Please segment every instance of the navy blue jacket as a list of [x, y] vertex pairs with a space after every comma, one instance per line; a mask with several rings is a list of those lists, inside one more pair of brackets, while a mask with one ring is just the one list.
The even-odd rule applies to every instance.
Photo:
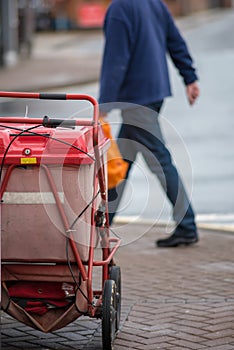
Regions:
[[114, 102], [126, 102], [144, 105], [162, 100], [166, 97], [171, 95], [171, 91], [167, 61], [167, 52], [175, 65], [187, 86], [198, 79], [194, 68], [192, 59], [189, 52], [185, 41], [182, 37], [166, 5], [160, 0], [112, 0], [112, 1], [107, 11], [104, 25], [105, 43], [100, 81], [100, 90], [99, 103]]

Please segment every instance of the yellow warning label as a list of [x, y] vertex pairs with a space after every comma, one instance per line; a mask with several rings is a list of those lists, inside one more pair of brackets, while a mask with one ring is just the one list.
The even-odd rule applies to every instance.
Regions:
[[37, 164], [37, 158], [33, 157], [29, 158], [21, 158], [20, 160], [21, 164]]

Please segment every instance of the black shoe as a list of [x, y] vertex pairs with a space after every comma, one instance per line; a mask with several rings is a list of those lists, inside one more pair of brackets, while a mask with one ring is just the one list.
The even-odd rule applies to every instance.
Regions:
[[175, 232], [169, 237], [165, 239], [160, 239], [156, 241], [156, 245], [159, 247], [176, 247], [180, 245], [190, 245], [195, 243], [198, 242], [198, 235], [195, 233], [186, 233], [186, 235], [181, 233], [180, 234]]

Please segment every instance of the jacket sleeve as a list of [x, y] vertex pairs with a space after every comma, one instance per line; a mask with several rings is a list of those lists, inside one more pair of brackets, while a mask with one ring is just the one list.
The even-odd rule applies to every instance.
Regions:
[[125, 22], [117, 18], [112, 17], [107, 19], [104, 27], [105, 39], [105, 44], [102, 63], [100, 82], [100, 90], [99, 103], [115, 102], [118, 101], [118, 97], [121, 86], [124, 81], [126, 72], [128, 68], [129, 63], [130, 51], [130, 37], [129, 30]]
[[175, 23], [171, 15], [166, 8], [168, 21], [167, 24], [167, 49], [170, 56], [174, 64], [177, 68], [180, 74], [183, 78], [185, 85], [192, 83], [198, 79], [195, 69], [193, 65], [193, 60], [190, 54], [186, 43]]

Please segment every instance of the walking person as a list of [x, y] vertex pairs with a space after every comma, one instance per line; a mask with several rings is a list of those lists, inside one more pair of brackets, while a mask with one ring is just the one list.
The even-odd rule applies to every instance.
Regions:
[[[159, 113], [163, 105], [165, 98], [171, 96], [171, 89], [167, 61], [167, 53], [183, 78], [186, 94], [190, 105], [194, 104], [199, 95], [198, 78], [186, 43], [176, 25], [165, 3], [161, 0], [112, 0], [106, 14], [104, 26], [105, 42], [100, 80], [100, 93], [99, 100], [101, 113], [105, 114], [114, 108], [116, 102], [129, 106], [121, 110], [123, 122], [119, 133], [118, 140], [119, 147], [124, 159], [129, 163], [127, 178], [138, 153], [141, 152], [149, 168], [158, 178], [173, 208], [173, 216], [176, 226], [172, 235], [167, 238], [156, 241], [157, 247], [171, 247], [194, 244], [198, 241], [198, 236], [193, 208], [188, 198], [181, 179], [175, 166], [172, 162], [170, 153], [165, 144], [160, 126]], [[111, 224], [122, 196], [126, 181], [124, 181], [116, 188], [108, 191], [109, 211], [109, 219]]]

